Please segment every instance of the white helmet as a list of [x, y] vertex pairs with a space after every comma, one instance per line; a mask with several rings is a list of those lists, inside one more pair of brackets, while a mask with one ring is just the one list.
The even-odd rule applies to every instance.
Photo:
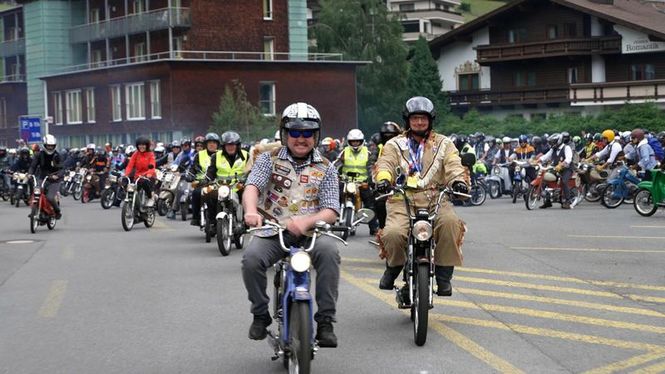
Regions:
[[281, 140], [280, 131], [281, 130], [277, 130], [274, 136], [274, 141], [279, 141]]
[[161, 153], [165, 152], [165, 147], [163, 145], [159, 145], [159, 142], [158, 145], [155, 147], [154, 152], [163, 152]]
[[[44, 151], [48, 154], [50, 155], [54, 153], [55, 151], [55, 147], [57, 143], [56, 138], [52, 135], [49, 134], [44, 137], [43, 140]], [[53, 148], [51, 149], [47, 148], [47, 146], [53, 146]]]
[[[358, 151], [364, 144], [365, 143], [365, 139], [364, 135], [362, 131], [358, 129], [353, 129], [348, 132], [346, 139], [348, 144], [352, 147], [354, 151]], [[360, 145], [353, 146], [349, 143], [352, 141], [361, 141]]]
[[280, 141], [284, 146], [287, 138], [286, 133], [290, 130], [311, 130], [315, 132], [314, 144], [318, 144], [321, 127], [321, 119], [319, 113], [313, 106], [303, 102], [297, 102], [286, 107], [283, 112], [280, 123]]
[[89, 143], [86, 147], [86, 149], [96, 150], [94, 149], [96, 149], [96, 145], [93, 143]]
[[505, 143], [509, 143], [513, 140], [510, 137], [506, 136], [502, 138], [502, 141], [505, 145]]
[[136, 147], [133, 145], [128, 145], [125, 150], [125, 154], [129, 156], [129, 155], [133, 154], [136, 150]]

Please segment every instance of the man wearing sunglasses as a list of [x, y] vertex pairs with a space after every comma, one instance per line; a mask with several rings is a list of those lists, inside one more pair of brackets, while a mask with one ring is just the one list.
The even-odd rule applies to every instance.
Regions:
[[[288, 106], [283, 112], [280, 127], [281, 148], [264, 153], [256, 159], [246, 183], [243, 201], [245, 223], [251, 227], [261, 226], [264, 218], [278, 221], [289, 230], [283, 234], [286, 246], [304, 245], [308, 238], [307, 234], [318, 220], [333, 224], [339, 213], [339, 192], [337, 171], [329, 161], [322, 157], [316, 146], [320, 136], [320, 116], [315, 108], [305, 103], [300, 102]], [[277, 236], [268, 234], [254, 237], [244, 252], [242, 263], [243, 278], [254, 318], [249, 331], [249, 338], [255, 340], [265, 339], [267, 335], [266, 327], [272, 322], [269, 312], [269, 300], [266, 290], [266, 270], [284, 256]], [[337, 339], [333, 330], [338, 292], [340, 258], [335, 240], [321, 235], [317, 240], [314, 249], [310, 252], [316, 273], [316, 300], [318, 309], [314, 317], [318, 324], [316, 338], [320, 347], [337, 347]]]

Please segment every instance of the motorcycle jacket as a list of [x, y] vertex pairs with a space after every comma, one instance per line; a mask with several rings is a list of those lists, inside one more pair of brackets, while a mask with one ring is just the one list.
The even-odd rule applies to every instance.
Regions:
[[10, 170], [14, 172], [19, 172], [26, 173], [29, 171], [32, 161], [32, 159], [28, 157], [29, 158], [22, 159], [24, 158], [18, 158], [11, 167]]
[[356, 152], [349, 146], [344, 149], [342, 156], [343, 160], [341, 171], [342, 175], [351, 172], [359, 173], [356, 180], [359, 182], [363, 182], [367, 181], [368, 175], [368, 171], [369, 151], [367, 147], [363, 146]]
[[535, 154], [535, 149], [530, 145], [528, 144], [524, 147], [519, 146], [514, 149], [514, 153], [515, 155], [517, 160], [527, 160], [534, 156]]
[[[128, 164], [125, 170], [125, 175], [129, 177], [133, 173], [135, 179], [140, 176], [144, 176], [150, 178], [155, 178], [155, 160], [154, 153], [150, 151], [142, 152], [136, 151], [129, 160]], [[149, 167], [152, 165], [152, 168]]]
[[43, 179], [47, 177], [51, 174], [58, 172], [62, 170], [61, 159], [59, 153], [55, 152], [50, 155], [45, 152], [39, 152], [36, 157], [32, 160], [28, 173], [36, 176], [40, 179]]
[[91, 162], [90, 167], [94, 169], [96, 173], [97, 172], [103, 172], [107, 166], [107, 164], [108, 160], [107, 160], [106, 156], [100, 155], [96, 155]]

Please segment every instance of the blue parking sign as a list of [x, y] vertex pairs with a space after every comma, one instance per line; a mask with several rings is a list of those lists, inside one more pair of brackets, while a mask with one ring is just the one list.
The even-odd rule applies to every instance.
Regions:
[[41, 117], [21, 116], [19, 119], [19, 126], [20, 138], [24, 140], [27, 144], [34, 143], [40, 143], [42, 140], [41, 121]]

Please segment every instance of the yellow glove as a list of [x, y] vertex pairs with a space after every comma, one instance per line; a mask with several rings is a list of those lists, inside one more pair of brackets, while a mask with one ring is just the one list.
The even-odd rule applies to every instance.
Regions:
[[603, 165], [597, 165], [596, 168], [597, 171], [602, 171], [604, 169]]
[[388, 182], [392, 182], [392, 176], [390, 172], [384, 170], [377, 173], [376, 180], [378, 182], [382, 180], [387, 180]]
[[563, 165], [561, 163], [559, 164], [555, 167], [555, 171], [558, 172], [559, 172], [563, 169]]

